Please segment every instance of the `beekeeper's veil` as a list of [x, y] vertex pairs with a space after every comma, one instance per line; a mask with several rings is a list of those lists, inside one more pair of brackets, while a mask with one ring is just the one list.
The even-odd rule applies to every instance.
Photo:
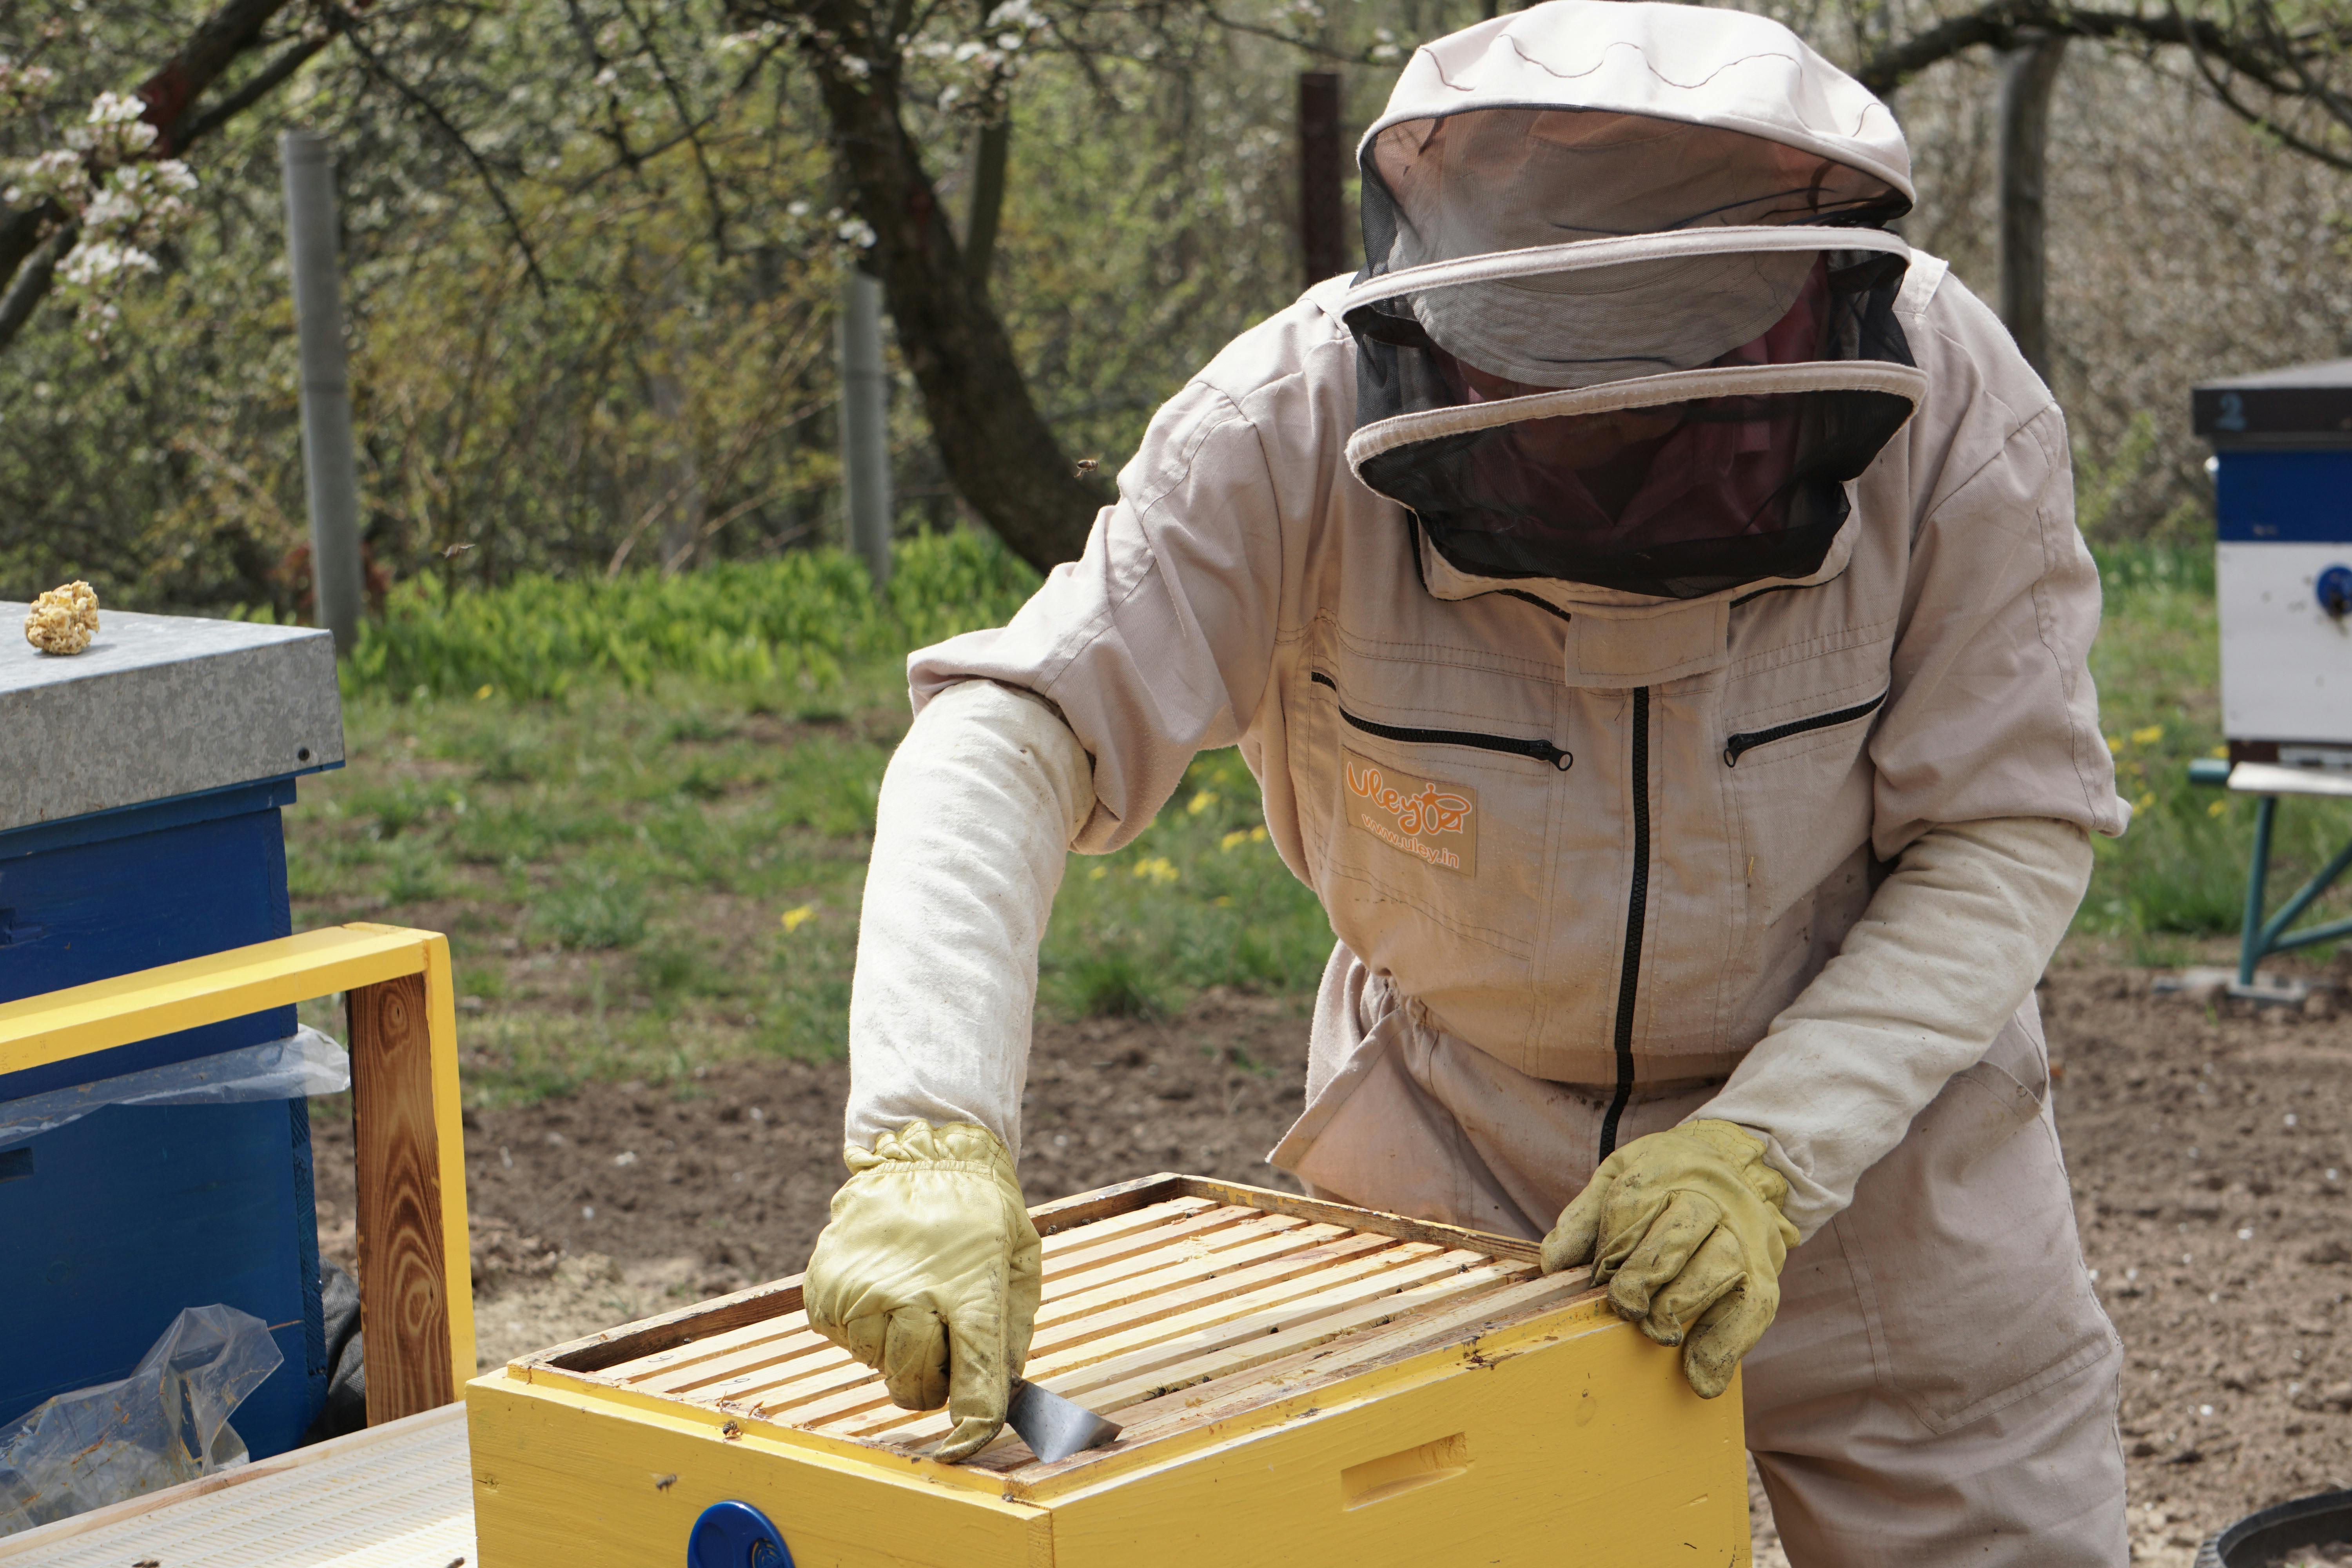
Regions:
[[1736, 11], [1605, 0], [1555, 0], [1441, 39], [1416, 53], [1360, 151], [1367, 266], [1342, 307], [1360, 344], [1359, 423], [1348, 457], [1364, 483], [1410, 508], [1431, 545], [1459, 570], [1483, 576], [1555, 578], [1684, 599], [1816, 569], [1850, 510], [1846, 488], [1909, 416], [1924, 385], [1891, 310], [1909, 253], [1883, 226], [1910, 206], [1907, 155], [1892, 118], [1877, 100], [1777, 24]]

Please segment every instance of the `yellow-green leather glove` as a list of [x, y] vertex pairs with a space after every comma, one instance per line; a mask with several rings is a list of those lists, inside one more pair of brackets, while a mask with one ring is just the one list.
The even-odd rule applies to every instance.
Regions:
[[1765, 1163], [1764, 1142], [1729, 1121], [1696, 1121], [1635, 1140], [1603, 1161], [1587, 1187], [1568, 1205], [1540, 1248], [1545, 1273], [1591, 1261], [1595, 1283], [1609, 1285], [1612, 1306], [1660, 1345], [1683, 1345], [1685, 1377], [1701, 1397], [1717, 1397], [1775, 1316], [1780, 1298], [1778, 1277], [1799, 1232], [1781, 1212], [1789, 1191], [1786, 1178]]
[[1026, 1211], [1009, 1152], [994, 1135], [974, 1124], [910, 1121], [877, 1138], [872, 1151], [852, 1144], [844, 1152], [852, 1174], [831, 1201], [831, 1221], [821, 1234], [806, 1271], [803, 1293], [811, 1327], [881, 1373], [891, 1399], [903, 1409], [929, 1411], [945, 1405], [957, 1425], [933, 1457], [951, 1462], [970, 1457], [994, 1438], [1006, 1417], [1010, 1382], [1025, 1362], [1040, 1297], [1041, 1242]]

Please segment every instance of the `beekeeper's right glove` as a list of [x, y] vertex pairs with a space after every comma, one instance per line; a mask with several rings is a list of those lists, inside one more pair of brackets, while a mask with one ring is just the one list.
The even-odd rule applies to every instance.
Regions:
[[1025, 1362], [1040, 1296], [1042, 1245], [1023, 1200], [1009, 1152], [994, 1135], [974, 1124], [911, 1121], [876, 1139], [872, 1151], [851, 1143], [844, 1153], [853, 1174], [836, 1194], [805, 1274], [803, 1296], [811, 1327], [881, 1373], [891, 1399], [903, 1409], [929, 1411], [944, 1405], [957, 1425], [933, 1457], [950, 1463], [967, 1458], [992, 1441], [1005, 1420], [1011, 1381]]

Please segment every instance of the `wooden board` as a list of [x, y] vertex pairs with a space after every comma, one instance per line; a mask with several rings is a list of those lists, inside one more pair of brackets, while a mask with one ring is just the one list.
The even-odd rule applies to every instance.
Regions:
[[0, 1540], [0, 1561], [16, 1568], [116, 1568], [146, 1561], [178, 1568], [445, 1568], [455, 1561], [477, 1559], [464, 1407], [446, 1403], [433, 1410], [100, 1508]]
[[[1440, 1344], [1461, 1342], [1536, 1317], [1591, 1294], [1583, 1270], [1543, 1278], [1529, 1244], [1225, 1183], [1167, 1174], [1037, 1210], [1044, 1240], [1044, 1290], [1025, 1376], [1127, 1426], [1118, 1447], [1043, 1466], [1010, 1431], [961, 1470], [1026, 1486], [1072, 1476], [1181, 1435], [1197, 1415], [1242, 1414]], [[525, 1358], [516, 1369], [546, 1368], [605, 1387], [916, 1458], [936, 1446], [951, 1425], [943, 1413], [907, 1412], [891, 1404], [877, 1374], [809, 1329], [795, 1279]]]
[[354, 988], [348, 994], [357, 1177], [357, 1236], [362, 1322], [369, 1330], [366, 1404], [370, 1425], [394, 1420], [447, 1403], [457, 1380], [452, 1359], [432, 1056], [427, 1026], [425, 977], [421, 973]]

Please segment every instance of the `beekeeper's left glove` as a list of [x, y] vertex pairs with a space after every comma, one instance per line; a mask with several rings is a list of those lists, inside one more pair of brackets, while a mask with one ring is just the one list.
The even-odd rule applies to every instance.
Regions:
[[1765, 1143], [1729, 1121], [1696, 1121], [1635, 1140], [1603, 1161], [1541, 1246], [1540, 1259], [1545, 1273], [1591, 1261], [1595, 1284], [1608, 1284], [1612, 1307], [1663, 1346], [1682, 1345], [1686, 1381], [1704, 1398], [1719, 1396], [1778, 1311], [1780, 1272], [1799, 1233], [1780, 1210], [1789, 1191], [1786, 1178], [1764, 1162]]
[[946, 1408], [957, 1424], [933, 1457], [952, 1463], [985, 1447], [1004, 1424], [1012, 1380], [1025, 1362], [1040, 1296], [1042, 1244], [1026, 1211], [1009, 1152], [994, 1135], [974, 1124], [912, 1121], [877, 1138], [872, 1151], [851, 1143], [844, 1153], [853, 1174], [836, 1194], [806, 1272], [803, 1294], [811, 1327], [880, 1373], [894, 1404], [910, 1410]]

